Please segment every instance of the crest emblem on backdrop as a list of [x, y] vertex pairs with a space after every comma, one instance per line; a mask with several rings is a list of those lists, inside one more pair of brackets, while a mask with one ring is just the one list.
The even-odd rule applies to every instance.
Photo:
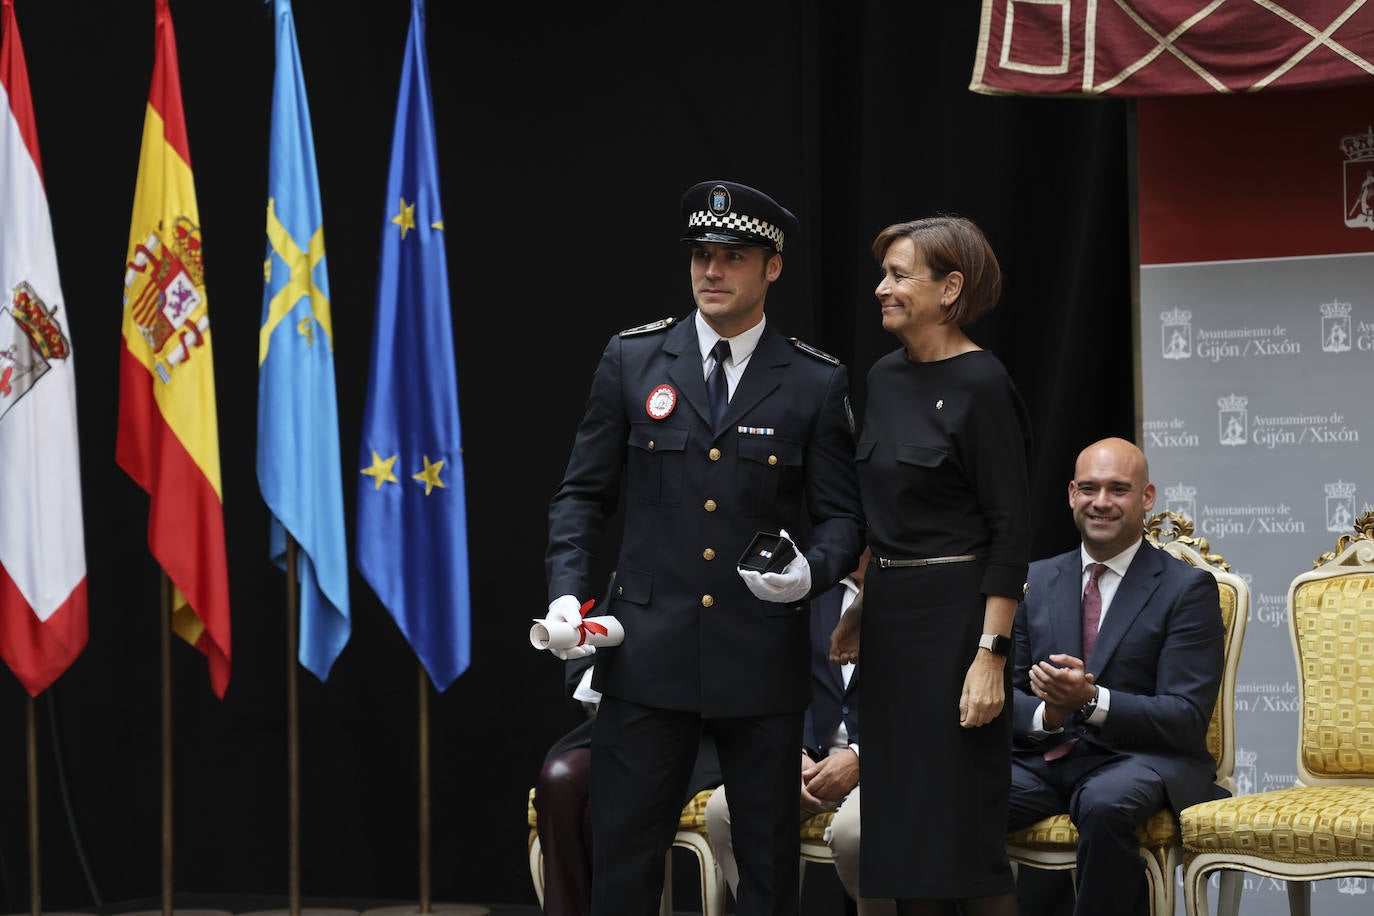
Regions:
[[26, 282], [22, 282], [11, 291], [10, 301], [0, 306], [0, 420], [52, 367], [52, 361], [68, 358], [71, 346], [56, 317], [57, 307], [48, 308], [33, 288]]
[[1219, 415], [1219, 444], [1230, 446], [1245, 445], [1248, 441], [1248, 427], [1247, 410], [1248, 398], [1232, 394], [1218, 399]]
[[136, 246], [134, 258], [126, 266], [124, 304], [130, 309], [135, 323], [157, 360], [155, 369], [164, 383], [170, 383], [172, 369], [191, 357], [190, 348], [202, 345], [209, 322], [203, 294], [203, 254], [199, 227], [185, 217], [177, 217], [169, 234], [161, 224], [143, 243]]
[[1199, 489], [1195, 486], [1180, 483], [1172, 486], [1166, 486], [1164, 490], [1166, 498], [1165, 508], [1169, 511], [1194, 521], [1197, 517], [1196, 506], [1196, 496]]
[[1336, 879], [1336, 886], [1338, 893], [1350, 895], [1363, 895], [1369, 892], [1369, 886], [1368, 879], [1361, 876], [1349, 876]]
[[1338, 481], [1324, 484], [1326, 496], [1325, 506], [1326, 530], [1333, 533], [1348, 534], [1355, 521], [1356, 515], [1355, 493], [1356, 484]]
[[1345, 157], [1344, 168], [1344, 223], [1351, 228], [1363, 228], [1374, 230], [1374, 126], [1362, 133], [1342, 138], [1341, 147]]
[[1161, 313], [1162, 329], [1162, 354], [1164, 359], [1185, 359], [1191, 357], [1191, 311], [1177, 308]]
[[1322, 328], [1321, 347], [1324, 352], [1332, 353], [1347, 352], [1351, 350], [1351, 316], [1352, 304], [1348, 302], [1333, 301], [1321, 304], [1322, 320]]
[[1254, 794], [1260, 791], [1257, 767], [1257, 752], [1237, 747], [1235, 753], [1235, 771], [1234, 776], [1237, 788], [1237, 795], [1243, 795]]

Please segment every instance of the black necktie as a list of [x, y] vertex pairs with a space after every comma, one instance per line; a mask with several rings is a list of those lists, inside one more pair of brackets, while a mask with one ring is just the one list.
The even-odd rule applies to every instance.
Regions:
[[706, 380], [708, 398], [712, 415], [712, 427], [718, 426], [723, 418], [728, 402], [728, 383], [723, 366], [724, 360], [730, 357], [731, 351], [729, 341], [722, 338], [716, 343], [711, 352], [715, 360], [715, 364]]

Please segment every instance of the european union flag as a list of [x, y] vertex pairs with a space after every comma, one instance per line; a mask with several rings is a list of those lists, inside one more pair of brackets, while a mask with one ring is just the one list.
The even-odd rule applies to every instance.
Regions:
[[333, 337], [319, 191], [308, 105], [303, 81], [290, 0], [275, 0], [276, 64], [271, 124], [265, 284], [260, 335], [257, 472], [263, 496], [271, 512], [270, 558], [284, 568], [287, 534], [297, 542], [297, 573], [301, 588], [299, 662], [323, 681], [351, 635], [343, 497], [333, 353]]
[[394, 129], [383, 226], [378, 293], [360, 454], [362, 463], [358, 501], [357, 562], [363, 574], [415, 650], [437, 689], [444, 690], [468, 667], [470, 656], [470, 607], [465, 492], [452, 331], [433, 115], [425, 45], [423, 0], [413, 0]]

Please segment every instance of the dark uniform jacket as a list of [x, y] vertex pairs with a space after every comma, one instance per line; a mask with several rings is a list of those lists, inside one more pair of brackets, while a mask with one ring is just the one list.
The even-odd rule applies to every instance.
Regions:
[[[811, 699], [807, 603], [777, 604], [754, 598], [736, 572], [736, 562], [756, 533], [787, 529], [811, 565], [813, 595], [824, 591], [853, 569], [863, 548], [864, 530], [853, 463], [854, 445], [846, 369], [837, 361], [765, 328], [718, 427], [712, 430], [695, 323], [691, 315], [615, 335], [602, 353], [565, 476], [550, 506], [550, 539], [546, 562], [550, 600], [566, 593], [585, 599], [593, 590], [593, 563], [607, 519], [615, 512], [624, 486], [624, 527], [612, 602], [598, 611], [618, 617], [626, 634], [621, 647], [598, 650], [593, 686], [607, 694], [644, 705], [716, 716], [770, 715], [803, 710]], [[671, 389], [672, 410], [664, 416], [664, 392], [650, 408], [649, 396], [664, 385]]]

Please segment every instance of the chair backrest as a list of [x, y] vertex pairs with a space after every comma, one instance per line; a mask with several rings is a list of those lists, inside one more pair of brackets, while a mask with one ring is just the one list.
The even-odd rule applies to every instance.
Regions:
[[1374, 783], [1374, 512], [1365, 512], [1355, 523], [1355, 533], [1340, 536], [1334, 551], [1322, 554], [1314, 563], [1314, 569], [1294, 577], [1288, 592], [1289, 627], [1301, 699], [1297, 764], [1300, 785], [1341, 785]]
[[1206, 736], [1207, 746], [1216, 764], [1216, 782], [1234, 795], [1236, 791], [1234, 779], [1235, 761], [1235, 693], [1240, 655], [1250, 608], [1250, 588], [1246, 580], [1232, 571], [1228, 563], [1219, 555], [1212, 553], [1206, 537], [1193, 537], [1193, 522], [1186, 517], [1167, 510], [1152, 515], [1146, 522], [1146, 537], [1153, 544], [1181, 560], [1210, 573], [1217, 580], [1222, 619], [1225, 627], [1223, 678]]

